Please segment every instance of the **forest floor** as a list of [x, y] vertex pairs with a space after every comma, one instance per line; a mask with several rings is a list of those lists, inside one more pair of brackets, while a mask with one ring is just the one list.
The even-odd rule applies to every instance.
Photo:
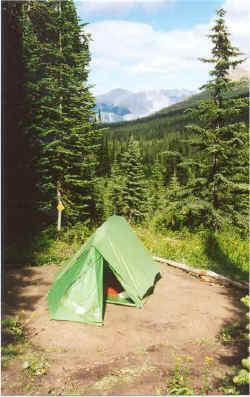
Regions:
[[[100, 327], [64, 321], [49, 320], [46, 296], [58, 266], [52, 265], [39, 267], [8, 267], [5, 272], [4, 305], [5, 316], [18, 316], [23, 319], [26, 347], [11, 359], [2, 371], [2, 395], [139, 395], [174, 394], [229, 394], [226, 379], [233, 367], [239, 365], [241, 360], [246, 354], [246, 343], [240, 338], [233, 339], [231, 330], [244, 320], [244, 309], [239, 299], [245, 294], [235, 289], [203, 282], [182, 271], [162, 265], [161, 278], [156, 285], [154, 293], [148, 300], [142, 309], [108, 304], [105, 311], [104, 326]], [[3, 343], [9, 342], [4, 339]]]

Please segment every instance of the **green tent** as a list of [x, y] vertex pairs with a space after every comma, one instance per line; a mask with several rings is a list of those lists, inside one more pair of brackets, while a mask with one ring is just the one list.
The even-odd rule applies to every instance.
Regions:
[[[105, 302], [142, 307], [144, 298], [152, 292], [156, 281], [160, 276], [159, 267], [153, 260], [151, 255], [142, 244], [124, 218], [117, 216], [112, 216], [98, 229], [78, 251], [60, 270], [48, 294], [48, 306], [51, 319], [84, 322], [99, 325], [103, 324]], [[121, 292], [116, 295], [108, 295], [106, 291], [109, 283], [111, 274], [121, 288]]]

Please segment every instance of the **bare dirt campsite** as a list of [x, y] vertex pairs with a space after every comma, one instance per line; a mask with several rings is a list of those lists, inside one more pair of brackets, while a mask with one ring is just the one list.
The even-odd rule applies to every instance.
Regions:
[[4, 274], [5, 278], [4, 303], [6, 315], [17, 316], [23, 320], [26, 344], [2, 371], [2, 395], [145, 395], [167, 394], [176, 384], [175, 380], [180, 373], [185, 374], [184, 394], [222, 394], [221, 388], [231, 367], [239, 364], [244, 352], [246, 342], [239, 339], [235, 341], [225, 337], [229, 325], [244, 321], [244, 308], [240, 301], [244, 291], [202, 281], [180, 270], [161, 264], [161, 278], [156, 284], [154, 293], [150, 296], [142, 309], [111, 304], [106, 304], [104, 322], [102, 327], [67, 321], [57, 321], [49, 319], [47, 303], [47, 293], [52, 283], [58, 266], [26, 267], [8, 267]]

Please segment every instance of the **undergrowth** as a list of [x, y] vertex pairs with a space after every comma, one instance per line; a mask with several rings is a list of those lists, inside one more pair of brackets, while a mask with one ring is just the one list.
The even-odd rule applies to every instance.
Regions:
[[[235, 230], [218, 231], [213, 233], [207, 230], [191, 232], [187, 229], [180, 231], [175, 231], [167, 230], [161, 233], [157, 231], [150, 224], [145, 226], [133, 226], [136, 233], [145, 245], [154, 255], [184, 263], [200, 268], [209, 269], [234, 279], [248, 280], [249, 275], [248, 268], [249, 259], [248, 242], [248, 236], [242, 236]], [[8, 263], [28, 265], [38, 265], [59, 264], [66, 260], [75, 253], [78, 249], [96, 229], [86, 224], [77, 223], [73, 226], [64, 227], [59, 235], [54, 225], [46, 228], [35, 233], [31, 236], [22, 236], [7, 247], [5, 255], [5, 262]]]
[[73, 226], [63, 227], [59, 234], [57, 231], [56, 226], [52, 225], [41, 230], [35, 232], [31, 235], [18, 236], [14, 241], [5, 248], [5, 263], [19, 264], [27, 266], [37, 266], [53, 264], [59, 264], [73, 255], [76, 251], [87, 239], [92, 234], [92, 229], [85, 224], [78, 223]]
[[242, 237], [234, 230], [219, 231], [213, 233], [209, 231], [191, 232], [185, 230], [178, 232], [167, 230], [163, 233], [158, 233], [147, 227], [140, 226], [135, 228], [136, 233], [151, 253], [157, 256], [173, 260], [200, 268], [211, 270], [236, 280], [248, 280], [249, 275], [248, 268], [249, 261], [248, 236]]
[[6, 368], [9, 364], [12, 359], [21, 354], [24, 353], [29, 345], [29, 341], [25, 338], [23, 324], [18, 315], [14, 317], [7, 317], [2, 320], [2, 337], [1, 358], [1, 362], [2, 368]]

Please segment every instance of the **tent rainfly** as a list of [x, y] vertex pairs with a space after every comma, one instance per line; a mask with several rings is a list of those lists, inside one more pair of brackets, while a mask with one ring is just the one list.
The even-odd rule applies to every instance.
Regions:
[[97, 325], [103, 325], [104, 307], [106, 302], [142, 307], [144, 298], [153, 292], [154, 284], [160, 276], [160, 271], [158, 266], [154, 261], [151, 255], [138, 238], [124, 218], [117, 216], [111, 216], [88, 240], [68, 262], [60, 270], [48, 294], [48, 303], [50, 318], [57, 320], [65, 320], [90, 323]]

